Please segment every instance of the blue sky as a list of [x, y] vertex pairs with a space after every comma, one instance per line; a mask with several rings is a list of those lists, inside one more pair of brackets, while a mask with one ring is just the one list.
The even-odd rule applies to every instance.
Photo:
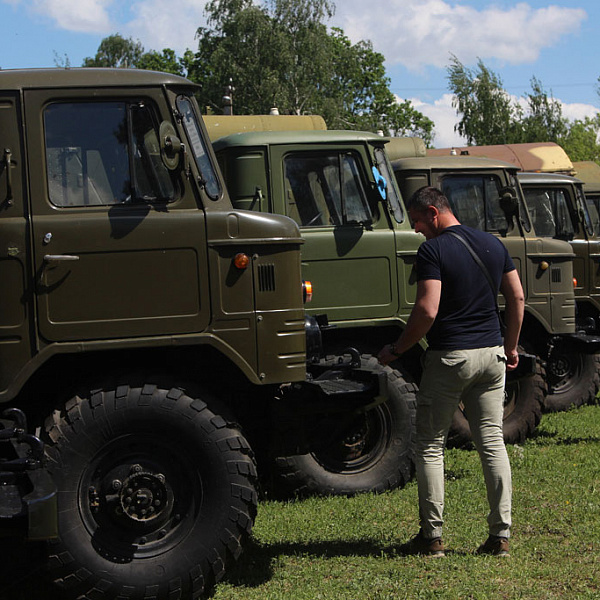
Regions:
[[[341, 27], [351, 40], [370, 39], [376, 50], [384, 54], [392, 91], [402, 99], [408, 98], [422, 112], [434, 120], [436, 127], [435, 146], [445, 146], [461, 143], [453, 131], [456, 118], [447, 84], [446, 69], [452, 53], [466, 66], [474, 67], [478, 58], [500, 76], [507, 91], [518, 98], [531, 90], [530, 81], [534, 75], [554, 97], [563, 103], [563, 114], [572, 119], [593, 115], [599, 110], [598, 79], [600, 75], [600, 3], [596, 0], [514, 1], [452, 0], [337, 0], [335, 17], [328, 24]], [[140, 40], [146, 50], [171, 47], [180, 55], [186, 48], [195, 49], [194, 33], [204, 22], [204, 0], [183, 0], [167, 2], [161, 0], [0, 0], [0, 68], [51, 67], [67, 59], [72, 66], [80, 66], [85, 57], [94, 56], [103, 37], [114, 33]]]

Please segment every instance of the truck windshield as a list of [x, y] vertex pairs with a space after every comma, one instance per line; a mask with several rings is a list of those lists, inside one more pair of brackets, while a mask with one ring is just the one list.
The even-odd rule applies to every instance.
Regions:
[[527, 204], [533, 223], [534, 230], [537, 235], [544, 237], [551, 237], [563, 239], [572, 239], [576, 230], [569, 209], [565, 190], [561, 188], [541, 187], [527, 187], [523, 188]]
[[284, 158], [286, 213], [302, 227], [313, 227], [351, 223], [364, 223], [373, 220], [367, 200], [363, 180], [356, 156], [352, 153], [340, 152], [291, 153]]
[[213, 199], [217, 199], [221, 193], [220, 185], [208, 153], [206, 144], [199, 124], [194, 111], [193, 106], [189, 98], [185, 96], [180, 96], [177, 100], [177, 107], [182, 116], [183, 124], [200, 174], [201, 182], [205, 189], [207, 194]]
[[500, 179], [496, 176], [488, 174], [465, 174], [461, 175], [444, 177], [442, 184], [442, 191], [448, 199], [455, 214], [461, 223], [476, 229], [492, 232], [506, 232], [508, 228], [507, 220], [500, 203], [501, 191]]

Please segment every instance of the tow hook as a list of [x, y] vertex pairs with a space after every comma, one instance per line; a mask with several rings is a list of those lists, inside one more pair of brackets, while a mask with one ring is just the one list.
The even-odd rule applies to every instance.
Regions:
[[18, 472], [40, 468], [42, 466], [44, 454], [44, 443], [36, 436], [27, 432], [27, 420], [25, 414], [20, 409], [14, 408], [8, 408], [2, 414], [3, 418], [14, 423], [13, 427], [6, 427], [0, 430], [0, 442], [5, 441], [14, 441], [25, 444], [29, 447], [27, 456], [8, 460], [0, 459], [0, 469], [7, 471]]

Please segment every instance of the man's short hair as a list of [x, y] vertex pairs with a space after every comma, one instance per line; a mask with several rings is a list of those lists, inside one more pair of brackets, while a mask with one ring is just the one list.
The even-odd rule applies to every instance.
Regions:
[[441, 212], [452, 211], [449, 201], [443, 193], [435, 187], [426, 186], [417, 190], [407, 202], [407, 210], [412, 210], [418, 212], [425, 212], [429, 206], [434, 206]]

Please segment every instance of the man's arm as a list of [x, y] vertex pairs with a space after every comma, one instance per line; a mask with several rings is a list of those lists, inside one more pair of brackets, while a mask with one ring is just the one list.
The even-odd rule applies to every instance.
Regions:
[[378, 358], [381, 363], [386, 365], [398, 358], [398, 355], [404, 353], [425, 336], [431, 327], [436, 317], [438, 312], [441, 293], [441, 281], [433, 279], [425, 279], [417, 282], [417, 294], [415, 304], [410, 315], [405, 329], [395, 343], [395, 354], [391, 352], [390, 345], [386, 345], [378, 354]]
[[518, 274], [515, 269], [504, 274], [501, 281], [500, 290], [505, 299], [505, 313], [504, 318], [506, 326], [506, 330], [504, 338], [504, 347], [507, 358], [507, 370], [512, 370], [516, 368], [518, 364], [518, 353], [517, 349], [518, 341], [524, 314], [524, 296], [523, 289]]

